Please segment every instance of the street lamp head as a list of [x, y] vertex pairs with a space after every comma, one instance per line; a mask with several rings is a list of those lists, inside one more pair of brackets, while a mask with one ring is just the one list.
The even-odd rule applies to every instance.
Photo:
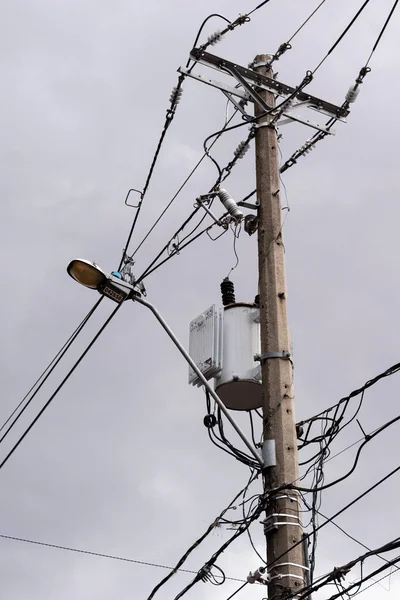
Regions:
[[105, 284], [108, 278], [107, 274], [95, 263], [91, 261], [82, 259], [74, 259], [69, 264], [67, 268], [68, 274], [75, 280], [86, 287], [98, 290]]
[[121, 273], [115, 271], [110, 274], [106, 273], [94, 262], [83, 259], [74, 259], [69, 264], [67, 268], [68, 274], [76, 281], [82, 285], [91, 289], [97, 290], [101, 294], [109, 298], [118, 303], [120, 303], [132, 297], [133, 293], [139, 293], [139, 290], [135, 292], [133, 285], [125, 281]]

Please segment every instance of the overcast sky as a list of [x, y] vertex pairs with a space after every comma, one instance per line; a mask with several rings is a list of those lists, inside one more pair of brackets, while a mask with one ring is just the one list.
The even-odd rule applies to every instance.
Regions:
[[[164, 119], [178, 66], [184, 65], [200, 22], [213, 11], [233, 19], [255, 7], [251, 0], [162, 1], [108, 0], [2, 0], [0, 26], [1, 100], [1, 209], [2, 333], [0, 422], [4, 421], [97, 299], [96, 294], [72, 282], [64, 269], [73, 257], [91, 258], [110, 271], [118, 264], [134, 212], [123, 204], [128, 188], [142, 188]], [[1, 472], [0, 534], [19, 537], [172, 566], [246, 483], [248, 470], [210, 444], [202, 422], [205, 411], [203, 393], [187, 385], [187, 367], [151, 314], [143, 306], [126, 304]], [[294, 345], [297, 420], [306, 418], [328, 406], [399, 360], [399, 124], [397, 102], [399, 89], [398, 12], [379, 47], [347, 124], [338, 124], [335, 136], [324, 141], [283, 176], [291, 209], [285, 224], [290, 326]], [[7, 600], [144, 599], [166, 571], [1, 539], [1, 597]], [[133, 237], [134, 248], [201, 155], [204, 138], [224, 125], [226, 100], [220, 92], [188, 79]], [[219, 285], [235, 262], [231, 234], [214, 243], [204, 237], [147, 279], [148, 297], [160, 310], [181, 340], [188, 345], [188, 322], [213, 303], [220, 303]], [[317, 5], [317, 0], [272, 0], [247, 23], [228, 35], [212, 52], [246, 66], [258, 53], [275, 52]], [[309, 92], [340, 105], [363, 64], [393, 1], [375, 1], [317, 74]], [[329, 0], [292, 43], [293, 47], [276, 65], [281, 80], [294, 86], [317, 64], [361, 3]], [[399, 480], [395, 476], [337, 519], [338, 524], [369, 547], [376, 547], [397, 536]], [[321, 512], [330, 516], [398, 464], [398, 424], [367, 445], [354, 476], [324, 494]], [[215, 166], [206, 161], [138, 254], [136, 271], [141, 273], [189, 213], [197, 195], [208, 192], [216, 177]], [[3, 442], [2, 457], [39, 410], [114, 306], [106, 300], [13, 433]], [[369, 390], [359, 420], [367, 433], [399, 413], [398, 374]], [[361, 554], [364, 550], [330, 525], [320, 533], [316, 574], [323, 573]], [[237, 300], [252, 301], [257, 290], [256, 240], [243, 233], [238, 241], [239, 266], [233, 273]], [[244, 535], [219, 560], [227, 575], [242, 579], [260, 563]], [[237, 199], [255, 188], [253, 148], [225, 185]], [[196, 571], [232, 532], [218, 529], [185, 565]], [[221, 589], [200, 582], [186, 597], [196, 599], [226, 599], [239, 584], [227, 581]], [[303, 125], [283, 127], [282, 153], [285, 158], [311, 135]], [[214, 151], [221, 164], [226, 164], [245, 132], [225, 135]], [[399, 598], [400, 575], [392, 574], [389, 593], [378, 585], [360, 597], [381, 600]], [[327, 482], [345, 473], [354, 458], [355, 447], [328, 464]], [[177, 573], [155, 598], [171, 600], [192, 576]], [[336, 439], [334, 454], [363, 436], [355, 423]], [[266, 591], [249, 585], [237, 598], [262, 599]], [[259, 551], [264, 552], [261, 524], [251, 528]], [[202, 41], [222, 24], [215, 19], [205, 31]], [[366, 565], [367, 571], [383, 563], [375, 558]], [[356, 568], [346, 580], [357, 579]], [[329, 589], [316, 598], [329, 598]]]

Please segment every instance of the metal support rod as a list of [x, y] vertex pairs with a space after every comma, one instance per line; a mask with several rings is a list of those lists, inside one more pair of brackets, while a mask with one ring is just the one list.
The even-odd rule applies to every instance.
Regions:
[[191, 367], [203, 384], [211, 396], [215, 401], [227, 419], [261, 467], [263, 467], [263, 461], [257, 450], [249, 440], [241, 429], [236, 423], [216, 393], [185, 349], [155, 307], [150, 303], [139, 296], [135, 295], [131, 299], [149, 308], [187, 362]]
[[212, 218], [215, 222], [218, 225], [222, 225], [221, 221], [217, 218], [209, 208], [203, 203], [201, 199], [197, 198], [199, 199], [196, 200], [197, 206], [201, 206]]

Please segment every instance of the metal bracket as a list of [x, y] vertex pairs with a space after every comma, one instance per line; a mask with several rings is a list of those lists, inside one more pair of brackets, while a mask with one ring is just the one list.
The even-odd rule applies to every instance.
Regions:
[[[252, 120], [253, 116], [248, 114], [243, 107], [240, 102], [235, 102], [237, 101], [233, 98], [233, 94], [224, 90], [221, 90], [231, 103], [235, 106], [238, 111], [240, 111], [244, 120]], [[246, 102], [247, 104], [247, 99]]]
[[279, 359], [290, 360], [291, 362], [291, 355], [290, 353], [286, 351], [281, 351], [283, 352], [273, 352], [265, 353], [260, 355], [258, 354], [254, 355], [254, 360], [260, 362], [265, 362], [266, 360], [273, 359]]
[[[255, 86], [271, 91], [280, 96], [285, 96], [292, 95], [297, 89], [282, 83], [277, 80], [265, 76], [251, 69], [247, 69], [236, 64], [209, 53], [205, 52], [199, 48], [195, 48], [191, 51], [190, 56], [199, 63], [204, 64], [210, 67], [226, 73], [230, 73], [236, 77], [237, 73], [248, 82]], [[345, 120], [345, 118], [350, 112], [348, 108], [338, 106], [306, 93], [303, 91], [296, 92], [296, 98], [301, 101], [305, 101], [309, 103], [310, 107], [339, 120]], [[235, 73], [232, 72], [232, 68]]]
[[232, 87], [222, 82], [216, 81], [205, 76], [201, 74], [197, 74], [192, 72], [188, 69], [182, 67], [178, 67], [178, 72], [184, 75], [200, 81], [212, 87], [216, 88], [247, 101], [248, 101], [250, 97], [249, 94], [237, 88]]
[[276, 466], [276, 453], [275, 440], [264, 440], [262, 447], [262, 451], [261, 451], [264, 464], [264, 467], [271, 467]]
[[258, 210], [259, 206], [259, 202], [255, 203], [255, 204], [243, 201], [241, 201], [236, 203], [238, 204], [236, 205], [240, 206], [253, 210]]
[[207, 213], [210, 215], [217, 225], [222, 226], [222, 222], [217, 218], [209, 208], [205, 205], [200, 197], [196, 199], [196, 205], [194, 206], [202, 207], [205, 211]]

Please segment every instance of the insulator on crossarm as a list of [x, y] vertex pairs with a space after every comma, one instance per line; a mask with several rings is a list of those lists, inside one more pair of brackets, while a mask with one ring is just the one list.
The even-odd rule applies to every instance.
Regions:
[[357, 85], [354, 85], [350, 87], [346, 95], [346, 102], [350, 104], [351, 103], [355, 102], [356, 98], [357, 99], [360, 89]]
[[222, 40], [223, 36], [222, 32], [219, 30], [208, 36], [207, 43], [209, 45], [213, 46], [217, 44], [218, 42]]
[[234, 152], [234, 156], [238, 159], [242, 159], [249, 148], [249, 146], [248, 142], [245, 141], [241, 141]]
[[174, 87], [172, 90], [171, 94], [169, 99], [171, 104], [174, 105], [178, 104], [180, 101], [183, 93], [183, 89], [180, 87]]

